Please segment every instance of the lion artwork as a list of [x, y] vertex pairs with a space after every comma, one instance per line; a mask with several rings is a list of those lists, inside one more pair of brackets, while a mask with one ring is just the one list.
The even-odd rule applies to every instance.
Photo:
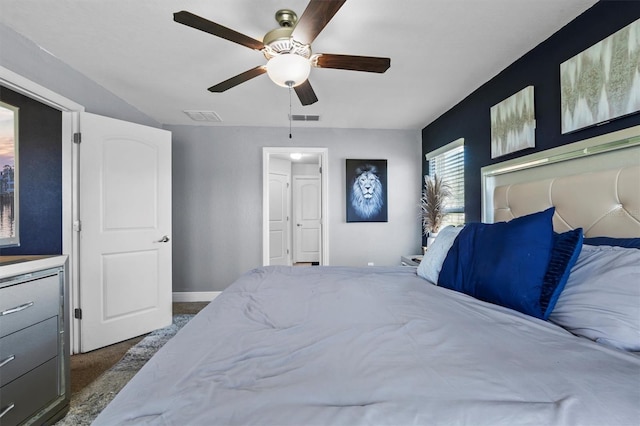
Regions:
[[379, 214], [384, 204], [383, 188], [377, 173], [377, 167], [367, 164], [355, 170], [356, 176], [354, 180], [351, 192], [351, 203], [354, 209], [355, 213], [363, 219], [369, 219]]

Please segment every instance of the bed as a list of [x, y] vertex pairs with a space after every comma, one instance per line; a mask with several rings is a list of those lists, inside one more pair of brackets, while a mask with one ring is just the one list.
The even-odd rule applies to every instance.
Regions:
[[[441, 232], [419, 267], [260, 267], [246, 273], [199, 313], [147, 363], [96, 419], [94, 425], [137, 424], [195, 425], [572, 425], [640, 425], [640, 249], [621, 246], [636, 245], [640, 236], [640, 129], [634, 128], [483, 170], [484, 205], [488, 224], [471, 224]], [[515, 287], [516, 303], [495, 295], [495, 285], [512, 286], [542, 274], [545, 295], [523, 302], [521, 296], [532, 288]], [[485, 268], [488, 259], [475, 256], [484, 246], [515, 248], [502, 254], [491, 268]], [[541, 235], [545, 235], [531, 250], [547, 250], [543, 272], [536, 256], [517, 252]], [[589, 173], [571, 173], [574, 162], [595, 161]], [[548, 177], [536, 169], [542, 164], [556, 176]], [[588, 200], [575, 194], [587, 184]], [[548, 234], [531, 225], [555, 228]]]

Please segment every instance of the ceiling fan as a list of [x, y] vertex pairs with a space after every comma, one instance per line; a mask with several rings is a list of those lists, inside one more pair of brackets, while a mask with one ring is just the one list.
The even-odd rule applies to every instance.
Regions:
[[265, 73], [278, 85], [294, 89], [302, 105], [314, 104], [318, 99], [308, 79], [311, 67], [383, 73], [390, 67], [390, 58], [319, 53], [312, 55], [311, 44], [340, 8], [347, 0], [311, 0], [300, 18], [293, 11], [286, 9], [277, 11], [275, 17], [280, 26], [266, 34], [262, 41], [250, 37], [186, 11], [174, 12], [174, 21], [211, 34], [261, 52], [268, 61], [266, 65], [260, 65], [228, 79], [209, 88], [208, 91], [220, 93]]

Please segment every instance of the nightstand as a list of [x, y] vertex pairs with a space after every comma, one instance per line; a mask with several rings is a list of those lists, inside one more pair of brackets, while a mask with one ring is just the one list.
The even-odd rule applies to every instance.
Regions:
[[423, 255], [420, 255], [416, 254], [414, 255], [409, 255], [401, 256], [401, 265], [404, 266], [411, 266], [418, 267], [422, 259]]

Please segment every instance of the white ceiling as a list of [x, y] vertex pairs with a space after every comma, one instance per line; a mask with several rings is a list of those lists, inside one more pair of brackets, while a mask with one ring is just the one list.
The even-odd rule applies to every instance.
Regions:
[[[277, 86], [263, 75], [220, 94], [206, 91], [210, 86], [266, 62], [262, 53], [174, 22], [173, 12], [186, 10], [260, 40], [267, 31], [277, 27], [274, 15], [278, 9], [289, 8], [301, 15], [309, 0], [0, 0], [0, 22], [20, 33], [162, 124], [197, 124], [184, 114], [183, 110], [215, 111], [223, 121], [214, 126], [288, 126], [289, 90]], [[598, 0], [348, 0], [312, 44], [313, 52], [391, 57], [391, 67], [385, 74], [378, 74], [330, 69], [312, 69], [310, 81], [319, 99], [317, 103], [303, 108], [293, 92], [293, 114], [319, 114], [320, 122], [294, 122], [294, 126], [317, 127], [396, 129], [421, 129], [530, 50], [594, 4]]]

